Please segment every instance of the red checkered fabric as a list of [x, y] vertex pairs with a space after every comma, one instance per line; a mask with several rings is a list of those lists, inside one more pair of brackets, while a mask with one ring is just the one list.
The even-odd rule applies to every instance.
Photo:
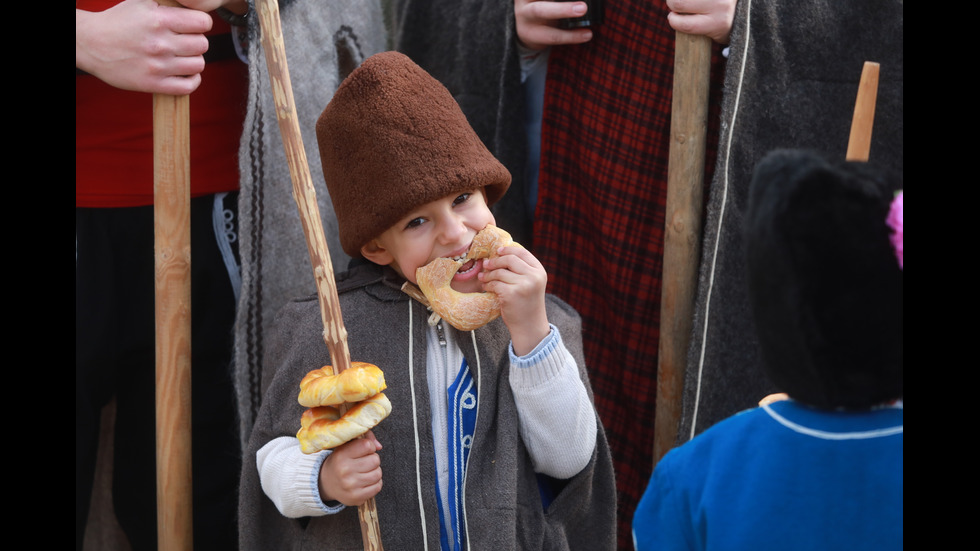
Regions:
[[[606, 2], [605, 19], [590, 43], [580, 46], [556, 48], [550, 54], [542, 135], [542, 149], [533, 248], [549, 273], [549, 290], [575, 307], [583, 317], [586, 359], [594, 390], [597, 408], [611, 444], [619, 494], [619, 540], [621, 549], [631, 549], [630, 522], [653, 467], [653, 440], [668, 149], [672, 85], [674, 32], [666, 22], [667, 9], [662, 2]], [[713, 70], [715, 96], [720, 89], [721, 69]], [[709, 168], [713, 164], [714, 131], [709, 134]]]

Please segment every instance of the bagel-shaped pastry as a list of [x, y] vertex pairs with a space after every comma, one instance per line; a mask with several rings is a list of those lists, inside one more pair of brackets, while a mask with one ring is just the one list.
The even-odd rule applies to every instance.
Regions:
[[448, 323], [459, 330], [470, 331], [479, 328], [500, 316], [500, 309], [497, 295], [491, 292], [462, 293], [452, 289], [450, 285], [454, 276], [465, 263], [486, 258], [496, 258], [498, 248], [505, 246], [519, 245], [513, 241], [509, 233], [493, 225], [489, 225], [475, 236], [470, 248], [462, 259], [438, 258], [426, 265], [417, 269], [416, 278], [420, 289], [426, 297], [432, 310]]
[[296, 436], [299, 441], [301, 450], [305, 454], [311, 454], [326, 449], [331, 449], [359, 437], [382, 421], [391, 411], [391, 403], [383, 393], [379, 393], [352, 406], [345, 414], [341, 415], [336, 407], [328, 406], [320, 406], [307, 409], [301, 417], [301, 426]]
[[338, 374], [334, 374], [332, 368], [328, 366], [309, 372], [300, 383], [300, 393], [298, 398], [299, 404], [309, 408], [321, 406], [330, 406], [353, 402], [358, 402], [383, 391], [386, 387], [383, 371], [375, 365], [363, 362], [352, 362], [350, 367]]

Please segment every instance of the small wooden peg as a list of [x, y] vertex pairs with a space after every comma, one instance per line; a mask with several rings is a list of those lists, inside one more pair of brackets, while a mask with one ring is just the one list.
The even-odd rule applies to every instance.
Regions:
[[867, 161], [869, 158], [879, 76], [879, 64], [871, 61], [864, 63], [855, 105], [846, 157], [847, 161]]

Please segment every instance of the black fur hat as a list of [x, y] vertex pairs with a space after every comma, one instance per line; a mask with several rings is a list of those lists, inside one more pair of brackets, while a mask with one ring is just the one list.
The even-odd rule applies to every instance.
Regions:
[[782, 150], [769, 153], [757, 166], [752, 180], [746, 219], [746, 243], [749, 296], [767, 374], [778, 387], [797, 401], [821, 408], [864, 408], [903, 396], [903, 270], [890, 237], [892, 230], [886, 222], [895, 194], [902, 189], [902, 177], [865, 163], [835, 162], [806, 151]]

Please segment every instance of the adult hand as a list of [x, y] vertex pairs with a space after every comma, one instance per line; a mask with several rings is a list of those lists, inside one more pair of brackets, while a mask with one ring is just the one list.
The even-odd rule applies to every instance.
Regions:
[[674, 30], [688, 34], [705, 35], [718, 43], [724, 44], [728, 43], [733, 22], [736, 4], [736, 0], [667, 0], [667, 6], [671, 11], [668, 15], [668, 22]]
[[76, 67], [96, 76], [111, 85], [122, 89], [164, 94], [183, 95], [191, 93], [199, 86], [205, 63], [203, 55], [208, 50], [208, 40], [204, 35], [212, 26], [211, 16], [203, 11], [181, 7], [160, 6], [155, 0], [126, 0], [102, 12], [89, 12], [76, 9]]
[[177, 3], [184, 7], [202, 11], [209, 12], [221, 7], [228, 9], [233, 12], [239, 14], [243, 14], [247, 12], [248, 8], [247, 0], [179, 0]]
[[558, 25], [560, 20], [568, 18], [580, 17], [586, 13], [587, 7], [585, 2], [563, 2], [544, 0], [514, 0], [514, 7], [517, 35], [522, 45], [532, 50], [539, 50], [555, 45], [582, 44], [592, 39], [592, 32], [589, 28], [575, 29], [560, 29]]

